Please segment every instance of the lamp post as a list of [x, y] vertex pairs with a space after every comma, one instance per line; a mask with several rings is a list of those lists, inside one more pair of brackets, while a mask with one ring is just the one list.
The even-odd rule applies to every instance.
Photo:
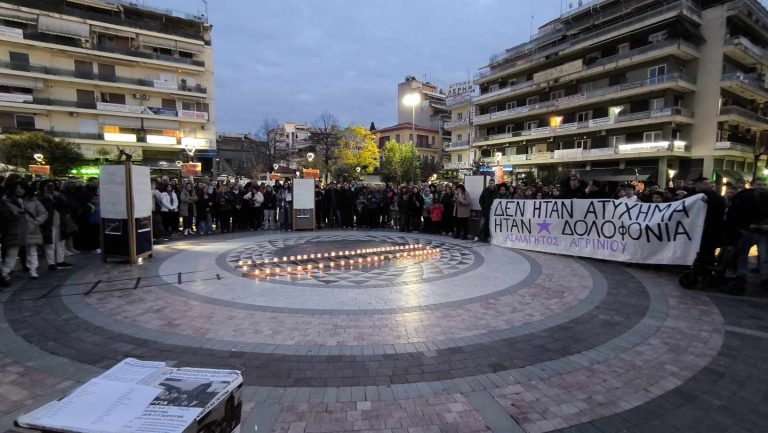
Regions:
[[[415, 108], [421, 101], [421, 95], [416, 92], [405, 95], [402, 100], [402, 101], [405, 106], [410, 106], [412, 109], [412, 138], [411, 142], [412, 146], [412, 158], [415, 153], [416, 155], [415, 142], [416, 138], [415, 127]], [[413, 161], [411, 162], [412, 170], [412, 186], [415, 182], [415, 167], [413, 167]]]
[[669, 178], [669, 183], [668, 181], [669, 187], [673, 187], [674, 186], [673, 179], [677, 171], [672, 169], [670, 169], [668, 170]]

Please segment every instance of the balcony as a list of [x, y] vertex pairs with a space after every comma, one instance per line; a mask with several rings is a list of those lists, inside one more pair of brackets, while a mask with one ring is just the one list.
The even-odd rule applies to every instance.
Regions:
[[720, 117], [719, 121], [726, 121], [737, 122], [752, 126], [758, 129], [764, 129], [768, 128], [768, 117], [762, 116], [754, 112], [744, 108], [736, 106], [723, 106], [720, 110]]
[[753, 154], [755, 150], [754, 146], [749, 145], [740, 143], [733, 142], [727, 141], [729, 142], [716, 142], [714, 146], [715, 150], [724, 151], [730, 150], [732, 151], [743, 152]]
[[760, 80], [754, 75], [746, 75], [742, 73], [730, 73], [722, 75], [721, 82], [722, 87], [747, 99], [755, 99], [762, 103], [768, 100], [768, 90], [765, 79]]
[[735, 36], [725, 40], [725, 54], [739, 62], [745, 65], [768, 65], [768, 50], [757, 45], [747, 38], [743, 36]]
[[468, 169], [472, 168], [472, 164], [469, 162], [449, 162], [444, 164], [443, 166], [445, 170], [453, 170]]
[[462, 140], [458, 141], [450, 142], [445, 142], [443, 145], [443, 149], [446, 150], [453, 150], [464, 149], [469, 147], [469, 140]]
[[[651, 44], [622, 53], [607, 57], [602, 58], [591, 64], [584, 67], [581, 71], [573, 74], [579, 74], [579, 78], [603, 71], [607, 65], [618, 66], [618, 62], [645, 54], [655, 52], [658, 56], [667, 55], [667, 53], [662, 51], [671, 47], [684, 51], [688, 54], [684, 57], [688, 60], [693, 59], [698, 51], [698, 48], [693, 44], [684, 40], [678, 39], [671, 39], [660, 42]], [[517, 94], [547, 86], [549, 82], [534, 83], [533, 79], [520, 83], [491, 92], [484, 93], [476, 97], [473, 102], [477, 104], [505, 98]], [[649, 60], [650, 55], [639, 59], [633, 59], [632, 63]], [[626, 63], [622, 65], [626, 67]]]
[[73, 70], [33, 64], [21, 64], [4, 60], [0, 60], [0, 69], [28, 72], [45, 75], [51, 77], [60, 77], [90, 80], [107, 83], [113, 83], [126, 84], [151, 88], [156, 88], [164, 91], [169, 90], [176, 90], [203, 94], [207, 93], [207, 88], [199, 85], [191, 86], [183, 83], [179, 84], [171, 82], [167, 82], [156, 80], [149, 80], [117, 76], [108, 76], [91, 73], [83, 73]]
[[735, 13], [740, 13], [761, 24], [757, 26], [764, 29], [768, 27], [768, 12], [758, 1], [752, 0], [736, 0], [728, 3], [728, 11]]
[[[645, 93], [650, 92], [647, 88], [660, 85], [677, 86], [683, 91], [691, 91], [696, 88], [693, 80], [676, 73], [635, 82], [622, 84], [571, 95], [558, 99], [487, 114], [474, 116], [474, 125], [481, 125], [537, 113], [549, 111], [553, 108], [559, 109], [565, 107], [582, 105], [596, 102], [603, 99], [615, 99], [620, 96], [627, 96], [634, 93]], [[623, 95], [618, 95], [622, 92], [627, 92]]]
[[620, 145], [613, 147], [590, 149], [566, 149], [553, 151], [535, 152], [527, 154], [508, 155], [498, 159], [491, 157], [481, 158], [484, 162], [492, 164], [511, 164], [532, 163], [548, 161], [560, 161], [588, 159], [610, 159], [615, 156], [619, 155], [624, 156], [632, 154], [637, 154], [641, 155], [649, 153], [663, 152], [678, 153], [686, 152], [686, 142], [678, 142], [661, 141], [655, 142]]
[[[76, 39], [49, 34], [29, 31], [23, 33], [23, 39], [28, 40], [82, 49], [116, 54], [145, 59], [172, 63], [179, 65], [187, 65], [197, 67], [205, 67], [205, 62], [200, 60], [193, 59], [131, 49], [121, 49], [116, 47], [103, 44], [92, 44], [88, 41], [81, 41]], [[4, 35], [1, 37], [8, 37]]]
[[443, 127], [446, 130], [450, 130], [469, 127], [470, 123], [469, 119], [459, 119], [457, 120], [453, 120], [444, 122]]
[[28, 94], [0, 93], [0, 102], [5, 102], [33, 106], [39, 106], [40, 109], [60, 108], [64, 111], [69, 108], [87, 110], [96, 110], [97, 113], [104, 112], [111, 112], [137, 115], [142, 117], [151, 116], [171, 117], [197, 121], [208, 121], [210, 115], [206, 112], [201, 112], [185, 110], [176, 110], [136, 105], [129, 105], [104, 102], [96, 102], [72, 101], [43, 97], [35, 96]]
[[[607, 35], [613, 32], [629, 30], [630, 27], [640, 24], [646, 24], [648, 20], [660, 21], [667, 18], [666, 14], [677, 12], [682, 13], [686, 12], [699, 17], [701, 13], [698, 7], [687, 1], [680, 1], [654, 9], [628, 19], [589, 31], [582, 32], [570, 37], [567, 41], [555, 46], [539, 50], [535, 45], [539, 42], [529, 42], [507, 50], [502, 54], [491, 58], [490, 66], [474, 75], [475, 82], [487, 80], [491, 77], [518, 67], [525, 66], [529, 67], [547, 60], [547, 56], [558, 53], [585, 41]], [[532, 48], [533, 52], [529, 55], [520, 59], [495, 67], [494, 66], [503, 62], [507, 59], [520, 54], [527, 48]], [[548, 40], [552, 40], [552, 35], [547, 35]], [[566, 34], [566, 29], [562, 30], [561, 34]]]
[[599, 118], [581, 122], [575, 122], [561, 125], [557, 127], [544, 127], [492, 135], [484, 137], [478, 137], [475, 141], [476, 145], [492, 144], [484, 142], [492, 142], [517, 139], [525, 139], [529, 137], [566, 135], [575, 133], [573, 131], [584, 131], [592, 129], [598, 130], [618, 127], [622, 127], [621, 123], [674, 116], [678, 116], [690, 118], [692, 123], [693, 112], [689, 110], [674, 107], [676, 108], [667, 108], [660, 110], [650, 111], [628, 114], [623, 116]]
[[[118, 134], [110, 133], [88, 133], [35, 129], [25, 129], [2, 127], [0, 130], [0, 134], [17, 134], [27, 132], [40, 132], [53, 137], [82, 142], [97, 141], [102, 141], [110, 143], [140, 144], [150, 146], [175, 148], [181, 150], [179, 146], [179, 140], [173, 136], [164, 136], [148, 134], [147, 130], [139, 130], [134, 133], [122, 133]], [[207, 140], [203, 140], [198, 147], [204, 147], [208, 146]]]

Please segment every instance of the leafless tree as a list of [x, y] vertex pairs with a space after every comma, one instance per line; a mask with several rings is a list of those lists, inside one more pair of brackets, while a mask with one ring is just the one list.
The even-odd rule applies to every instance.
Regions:
[[288, 150], [275, 132], [282, 126], [276, 119], [265, 118], [262, 122], [256, 133], [255, 161], [261, 172], [272, 172], [274, 164], [286, 163], [288, 156]]
[[331, 172], [335, 164], [339, 142], [338, 138], [341, 130], [335, 117], [330, 112], [326, 111], [319, 116], [311, 125], [312, 127], [309, 139], [315, 146], [315, 152], [320, 166], [324, 173], [324, 182], [327, 183]]

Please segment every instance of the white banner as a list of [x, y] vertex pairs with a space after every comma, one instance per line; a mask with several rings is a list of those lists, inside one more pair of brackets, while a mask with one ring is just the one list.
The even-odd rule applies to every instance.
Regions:
[[491, 212], [490, 228], [493, 244], [505, 247], [634, 263], [691, 265], [699, 249], [706, 211], [703, 195], [699, 194], [681, 201], [656, 204], [604, 199], [598, 200], [495, 200]]

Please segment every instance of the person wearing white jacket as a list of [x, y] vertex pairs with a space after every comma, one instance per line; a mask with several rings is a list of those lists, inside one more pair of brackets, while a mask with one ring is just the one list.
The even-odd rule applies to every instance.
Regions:
[[178, 215], [179, 200], [171, 184], [167, 184], [166, 189], [161, 195], [161, 213], [164, 227], [167, 233], [171, 234], [177, 231], [179, 223], [177, 215]]
[[243, 198], [246, 204], [245, 204], [247, 215], [247, 226], [253, 230], [257, 230], [260, 228], [262, 219], [262, 205], [264, 201], [264, 197], [258, 186], [254, 184], [251, 189]]

